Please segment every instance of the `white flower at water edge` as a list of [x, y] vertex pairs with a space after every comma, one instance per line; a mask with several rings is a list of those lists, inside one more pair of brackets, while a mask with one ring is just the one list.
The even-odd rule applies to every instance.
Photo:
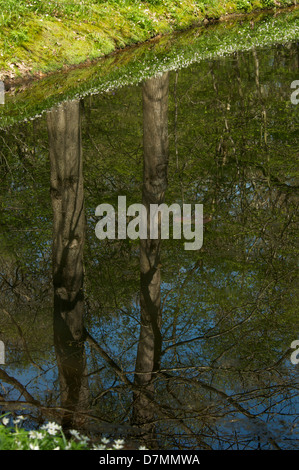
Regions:
[[26, 420], [26, 418], [24, 416], [20, 415], [14, 420], [13, 419], [13, 423], [16, 425], [20, 424], [22, 421]]
[[5, 417], [2, 419], [2, 422], [5, 427], [9, 422], [9, 418]]
[[82, 435], [80, 437], [80, 444], [82, 445], [86, 445], [90, 439], [89, 438], [89, 437]]
[[61, 431], [61, 426], [54, 422], [49, 422], [41, 427], [41, 429], [43, 429], [47, 431], [49, 435], [56, 435], [58, 431]]
[[38, 445], [30, 444], [29, 443], [30, 450], [40, 450]]
[[18, 416], [17, 418], [13, 420], [13, 424], [17, 425], [19, 424], [27, 418], [24, 418], [24, 416]]
[[124, 444], [124, 440], [122, 439], [116, 439], [118, 440], [114, 440], [114, 443], [117, 445], [123, 445]]
[[119, 444], [114, 444], [113, 447], [114, 450], [119, 450], [123, 448], [123, 445]]
[[104, 437], [104, 438], [101, 439], [101, 442], [106, 445], [107, 444], [110, 442], [110, 439], [108, 439]]
[[124, 444], [124, 440], [122, 439], [116, 439], [115, 441], [114, 439], [113, 449], [118, 450], [122, 449]]
[[80, 440], [81, 439], [81, 435], [80, 434], [77, 430], [73, 429], [68, 432], [74, 437]]
[[82, 435], [76, 430], [75, 431], [74, 429], [69, 431], [72, 436], [79, 440], [81, 444], [86, 445], [89, 440], [90, 440], [89, 437]]
[[44, 436], [42, 432], [34, 431], [29, 431], [29, 438], [32, 439], [43, 439]]
[[99, 445], [93, 445], [93, 450], [106, 450], [106, 445], [101, 444]]

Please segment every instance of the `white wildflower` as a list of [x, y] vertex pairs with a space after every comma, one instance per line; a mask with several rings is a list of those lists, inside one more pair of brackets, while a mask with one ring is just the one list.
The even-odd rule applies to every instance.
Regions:
[[80, 444], [85, 445], [86, 445], [89, 440], [90, 439], [86, 436], [82, 435], [80, 438]]
[[2, 422], [5, 427], [9, 422], [9, 418], [5, 417], [2, 419]]
[[104, 444], [108, 444], [110, 441], [110, 439], [108, 439], [104, 437], [104, 438], [101, 439], [101, 442]]
[[73, 429], [69, 431], [71, 435], [80, 440], [81, 437], [79, 432], [76, 430]]
[[32, 439], [43, 439], [43, 433], [36, 431], [29, 431], [29, 438]]
[[48, 434], [53, 435], [57, 434], [57, 432], [61, 430], [61, 426], [54, 422], [50, 422], [45, 425], [42, 426], [41, 429], [47, 430]]
[[38, 445], [30, 444], [29, 443], [30, 450], [40, 450]]
[[26, 419], [24, 416], [20, 415], [14, 420], [13, 419], [13, 423], [17, 425], [18, 424], [22, 422], [22, 421]]
[[106, 448], [106, 446], [101, 444], [99, 445], [93, 445], [93, 450], [105, 450]]
[[124, 440], [122, 439], [117, 439], [119, 440], [114, 440], [114, 443], [117, 445], [123, 445], [124, 444]]
[[113, 447], [114, 450], [119, 450], [123, 448], [123, 445], [119, 444], [114, 444]]

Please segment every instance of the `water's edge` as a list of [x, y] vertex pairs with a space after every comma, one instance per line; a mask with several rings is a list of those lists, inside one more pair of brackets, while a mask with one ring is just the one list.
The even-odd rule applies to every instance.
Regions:
[[0, 106], [0, 128], [5, 128], [14, 124], [31, 119], [67, 100], [79, 99], [87, 95], [100, 93], [130, 84], [135, 84], [168, 70], [175, 70], [186, 67], [192, 63], [207, 59], [211, 59], [241, 51], [299, 40], [299, 9], [295, 8], [292, 12], [263, 13], [254, 19], [250, 17], [228, 21], [199, 28], [193, 28], [182, 33], [165, 36], [158, 40], [145, 43], [138, 47], [130, 48], [118, 54], [113, 54], [100, 60], [88, 67], [81, 67], [51, 75], [40, 80], [18, 85], [9, 85], [5, 97], [5, 105]]

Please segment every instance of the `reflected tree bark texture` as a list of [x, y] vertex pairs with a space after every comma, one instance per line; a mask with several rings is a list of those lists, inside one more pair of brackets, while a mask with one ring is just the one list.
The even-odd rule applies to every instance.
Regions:
[[140, 426], [147, 437], [147, 442], [151, 442], [154, 438], [154, 427], [152, 423], [155, 411], [150, 398], [154, 393], [154, 377], [160, 366], [161, 348], [162, 344], [161, 329], [161, 300], [160, 289], [161, 283], [160, 260], [161, 238], [150, 240], [149, 233], [149, 210], [150, 204], [159, 204], [163, 203], [167, 186], [168, 146], [168, 102], [169, 72], [145, 82], [143, 86], [143, 136], [144, 154], [142, 204], [147, 208], [148, 218], [148, 239], [140, 241], [140, 298], [141, 320], [140, 335], [137, 354], [134, 384], [141, 392], [134, 390], [134, 398], [132, 420], [132, 424]]
[[86, 363], [84, 343], [85, 337], [83, 322], [84, 308], [83, 277], [83, 252], [85, 233], [84, 195], [83, 185], [80, 104], [79, 100], [63, 104], [48, 113], [47, 120], [51, 174], [51, 198], [53, 210], [53, 248], [52, 261], [54, 296], [54, 338], [59, 374], [62, 407], [72, 411], [64, 413], [63, 426], [67, 428], [84, 424], [74, 412], [87, 408], [89, 395], [86, 374]]

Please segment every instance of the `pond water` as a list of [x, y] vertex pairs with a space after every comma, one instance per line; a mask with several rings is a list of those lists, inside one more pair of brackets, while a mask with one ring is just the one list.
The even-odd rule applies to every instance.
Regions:
[[[0, 369], [0, 412], [23, 413], [32, 429], [48, 419], [60, 421], [66, 427], [77, 427], [94, 436], [121, 436], [154, 449], [294, 449], [298, 440], [298, 364], [291, 345], [298, 337], [297, 280], [298, 137], [299, 109], [291, 100], [292, 82], [298, 79], [299, 49], [296, 41], [200, 61], [182, 69], [169, 71], [135, 84], [67, 101], [30, 122], [21, 122], [0, 131], [1, 201], [0, 337], [5, 347], [5, 362]], [[186, 250], [185, 239], [145, 239], [121, 237], [99, 239], [94, 231], [100, 219], [95, 210], [101, 204], [110, 204], [118, 214], [118, 198], [125, 195], [127, 206], [141, 203], [148, 209], [151, 204], [203, 205], [202, 248]]]

